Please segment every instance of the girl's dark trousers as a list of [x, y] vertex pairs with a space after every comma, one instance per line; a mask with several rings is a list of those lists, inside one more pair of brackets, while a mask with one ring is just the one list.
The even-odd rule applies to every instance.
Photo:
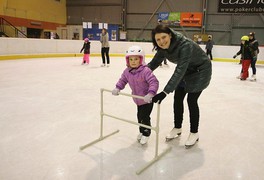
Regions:
[[[147, 104], [142, 105], [138, 106], [137, 107], [137, 113], [138, 123], [140, 123], [146, 125], [151, 126], [151, 124], [150, 119], [151, 121], [150, 115], [152, 111], [153, 107], [153, 103], [149, 103]], [[148, 136], [146, 137], [150, 136], [151, 132], [151, 129], [143, 127], [140, 126], [139, 128], [139, 132], [143, 134], [143, 136]]]

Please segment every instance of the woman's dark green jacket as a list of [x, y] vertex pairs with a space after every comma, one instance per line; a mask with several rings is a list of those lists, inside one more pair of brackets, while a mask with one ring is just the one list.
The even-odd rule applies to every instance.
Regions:
[[157, 52], [151, 61], [148, 65], [151, 70], [155, 70], [162, 62], [165, 58], [169, 61], [177, 65], [172, 75], [164, 89], [165, 93], [171, 93], [176, 89], [180, 82], [184, 83], [185, 91], [188, 93], [199, 92], [205, 89], [209, 84], [211, 79], [212, 69], [211, 61], [206, 54], [200, 47], [200, 46], [193, 41], [185, 37], [180, 33], [171, 30], [173, 34], [172, 35], [170, 46], [168, 49], [162, 49], [158, 48]]

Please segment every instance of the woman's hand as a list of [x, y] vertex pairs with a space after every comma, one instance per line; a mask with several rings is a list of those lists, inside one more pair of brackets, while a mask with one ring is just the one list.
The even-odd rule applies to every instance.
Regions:
[[152, 98], [152, 102], [160, 104], [165, 97], [166, 97], [166, 93], [164, 92], [162, 92], [156, 95]]

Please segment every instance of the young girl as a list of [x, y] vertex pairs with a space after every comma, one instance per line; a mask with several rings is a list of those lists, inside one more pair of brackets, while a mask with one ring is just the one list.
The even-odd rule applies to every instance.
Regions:
[[85, 37], [84, 42], [82, 49], [80, 51], [81, 54], [84, 49], [84, 51], [83, 60], [82, 65], [86, 63], [88, 66], [89, 62], [90, 48], [90, 43], [88, 38], [86, 38]]
[[242, 66], [242, 68], [240, 76], [237, 78], [240, 78], [240, 80], [246, 80], [248, 78], [249, 74], [248, 70], [250, 65], [253, 58], [252, 54], [252, 50], [249, 45], [249, 37], [247, 36], [243, 36], [241, 39], [241, 43], [240, 50], [232, 57], [235, 58], [241, 54]]
[[[120, 91], [124, 89], [127, 82], [132, 90], [132, 94], [139, 96], [144, 96], [144, 101], [143, 99], [133, 98], [133, 99], [137, 106], [137, 113], [138, 123], [146, 125], [151, 126], [150, 117], [151, 112], [153, 108], [152, 98], [157, 92], [159, 86], [159, 82], [152, 72], [145, 64], [145, 56], [142, 48], [138, 46], [131, 46], [126, 53], [126, 62], [127, 68], [123, 72], [119, 80], [116, 85], [116, 88], [112, 90], [112, 95], [118, 95]], [[139, 134], [136, 139], [143, 145], [147, 143], [148, 140], [151, 133], [151, 129], [142, 127], [139, 127]]]

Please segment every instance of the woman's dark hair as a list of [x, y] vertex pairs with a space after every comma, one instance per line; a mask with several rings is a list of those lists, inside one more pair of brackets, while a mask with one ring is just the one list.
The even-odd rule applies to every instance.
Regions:
[[254, 40], [255, 38], [255, 32], [250, 32], [248, 36], [252, 36]]
[[152, 41], [154, 48], [153, 46], [153, 50], [157, 50], [160, 49], [158, 45], [157, 44], [156, 40], [155, 39], [155, 35], [159, 33], [164, 33], [169, 34], [173, 37], [174, 36], [171, 30], [168, 26], [164, 25], [157, 25], [155, 29], [152, 30], [151, 39], [152, 37]]

